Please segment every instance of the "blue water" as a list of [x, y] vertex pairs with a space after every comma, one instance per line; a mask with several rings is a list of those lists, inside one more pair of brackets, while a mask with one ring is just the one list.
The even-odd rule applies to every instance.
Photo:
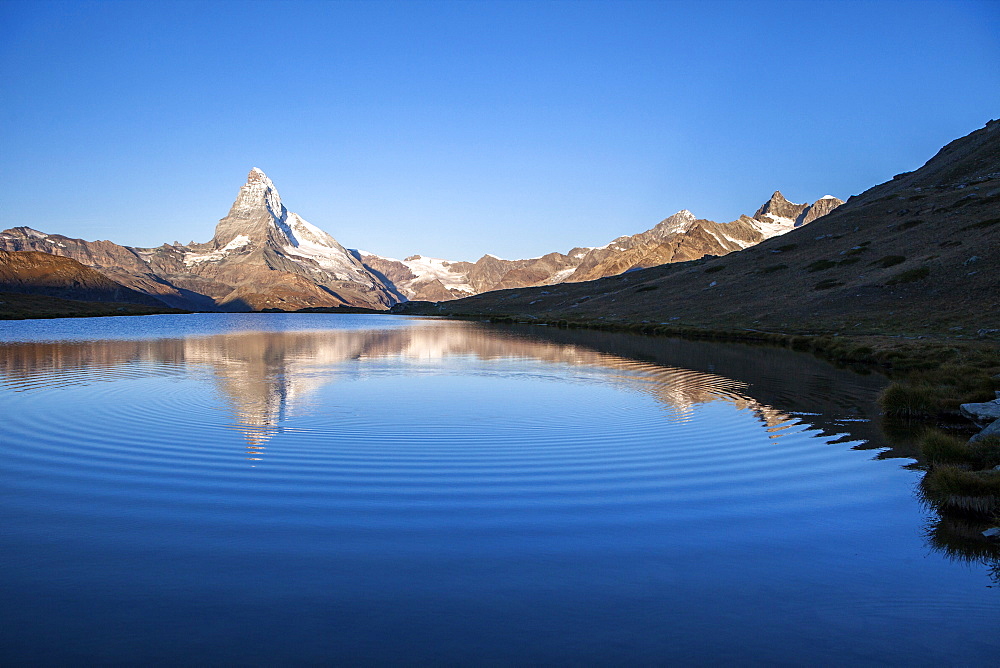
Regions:
[[154, 664], [261, 665], [315, 663], [418, 664], [583, 664], [992, 665], [997, 659], [1000, 590], [984, 565], [955, 560], [928, 544], [929, 515], [913, 493], [920, 474], [881, 434], [872, 400], [885, 380], [839, 370], [795, 352], [649, 338], [364, 315], [205, 314], [0, 323], [0, 658], [4, 664]]

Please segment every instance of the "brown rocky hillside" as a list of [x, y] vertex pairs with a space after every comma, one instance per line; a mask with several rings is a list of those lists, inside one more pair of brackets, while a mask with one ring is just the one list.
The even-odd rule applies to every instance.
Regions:
[[65, 299], [98, 302], [122, 302], [162, 307], [166, 305], [155, 298], [128, 288], [114, 281], [97, 271], [73, 259], [34, 251], [18, 251], [12, 252], [0, 250], [0, 293], [10, 293], [40, 295]]

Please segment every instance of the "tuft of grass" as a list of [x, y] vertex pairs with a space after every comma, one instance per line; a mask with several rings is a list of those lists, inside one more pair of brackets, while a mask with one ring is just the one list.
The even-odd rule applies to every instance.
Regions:
[[920, 267], [899, 273], [886, 281], [886, 285], [891, 285], [904, 284], [919, 281], [929, 276], [931, 270], [927, 267]]
[[848, 359], [855, 361], [859, 361], [870, 362], [874, 360], [874, 350], [869, 346], [858, 346], [848, 350]]
[[834, 261], [823, 259], [825, 260], [819, 260], [809, 264], [806, 268], [808, 272], [816, 272], [828, 269], [837, 266], [838, 263]]
[[1000, 438], [985, 438], [972, 444], [963, 439], [935, 430], [926, 433], [920, 440], [919, 447], [922, 456], [931, 466], [944, 465], [950, 465], [966, 467], [973, 470], [990, 469], [1000, 464]]
[[725, 269], [725, 265], [715, 265], [704, 270], [704, 273], [713, 273], [721, 271]]
[[813, 290], [825, 290], [844, 285], [844, 283], [831, 279], [828, 279], [821, 281], [813, 286]]
[[993, 218], [976, 223], [965, 226], [961, 228], [961, 231], [967, 231], [977, 229], [982, 229], [990, 227], [995, 225], [1000, 224], [1000, 218]]
[[902, 263], [906, 260], [905, 256], [897, 255], [887, 255], [871, 263], [871, 265], [878, 265], [885, 269]]
[[898, 226], [898, 229], [902, 230], [906, 230], [921, 224], [925, 221], [918, 219], [913, 219], [903, 223]]
[[788, 265], [784, 264], [776, 264], [761, 268], [757, 273], [761, 275], [765, 275], [786, 269], [788, 269]]
[[657, 285], [642, 285], [635, 290], [636, 293], [650, 291], [658, 289], [660, 287]]
[[796, 336], [791, 338], [789, 344], [792, 349], [800, 351], [807, 351], [812, 349], [812, 338], [807, 336]]
[[1000, 472], [990, 471], [973, 472], [956, 466], [945, 465], [935, 467], [925, 475], [921, 483], [921, 490], [925, 499], [936, 508], [987, 516], [1000, 513]]
[[885, 389], [878, 398], [878, 403], [884, 413], [888, 415], [905, 418], [933, 417], [939, 413], [939, 405], [938, 398], [932, 387], [923, 384], [917, 385], [894, 382]]
[[799, 244], [793, 243], [776, 247], [774, 250], [785, 252], [793, 250], [797, 248]]

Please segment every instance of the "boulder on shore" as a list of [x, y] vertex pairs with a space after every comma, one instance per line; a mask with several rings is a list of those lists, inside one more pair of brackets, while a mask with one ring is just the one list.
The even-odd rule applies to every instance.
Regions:
[[978, 423], [991, 422], [1000, 419], [1000, 397], [999, 399], [990, 402], [961, 404], [960, 410], [963, 415]]
[[970, 443], [973, 443], [989, 437], [996, 437], [1000, 438], [1000, 419], [997, 419], [977, 434], [970, 438]]

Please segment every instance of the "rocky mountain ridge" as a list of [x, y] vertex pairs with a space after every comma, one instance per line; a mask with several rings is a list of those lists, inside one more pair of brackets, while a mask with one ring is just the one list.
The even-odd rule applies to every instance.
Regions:
[[455, 262], [415, 255], [399, 260], [363, 251], [348, 250], [333, 237], [285, 207], [272, 181], [260, 170], [253, 167], [227, 215], [218, 222], [212, 239], [205, 243], [167, 244], [154, 248], [125, 247], [109, 241], [86, 241], [17, 226], [0, 232], [0, 250], [42, 252], [75, 259], [128, 289], [153, 297], [170, 306], [195, 310], [285, 310], [345, 306], [383, 309], [410, 299], [444, 301], [495, 290], [583, 281], [653, 266], [738, 251], [807, 223], [842, 203], [828, 196], [812, 204], [792, 204], [777, 191], [755, 214], [724, 224], [698, 218], [684, 209], [642, 233], [622, 236], [599, 248], [582, 247], [529, 259], [507, 260], [487, 254], [475, 262]]
[[399, 292], [409, 300], [444, 301], [502, 289], [553, 285], [561, 283], [586, 281], [668, 263], [692, 260], [709, 255], [720, 256], [746, 248], [810, 222], [834, 209], [844, 202], [832, 196], [826, 196], [811, 204], [793, 204], [777, 190], [753, 217], [744, 215], [728, 224], [698, 218], [688, 210], [679, 211], [645, 232], [619, 237], [602, 247], [576, 247], [565, 253], [555, 252], [531, 259], [506, 260], [487, 254], [475, 262], [452, 261], [415, 255], [399, 260], [361, 251], [356, 256], [369, 268], [391, 281]]

